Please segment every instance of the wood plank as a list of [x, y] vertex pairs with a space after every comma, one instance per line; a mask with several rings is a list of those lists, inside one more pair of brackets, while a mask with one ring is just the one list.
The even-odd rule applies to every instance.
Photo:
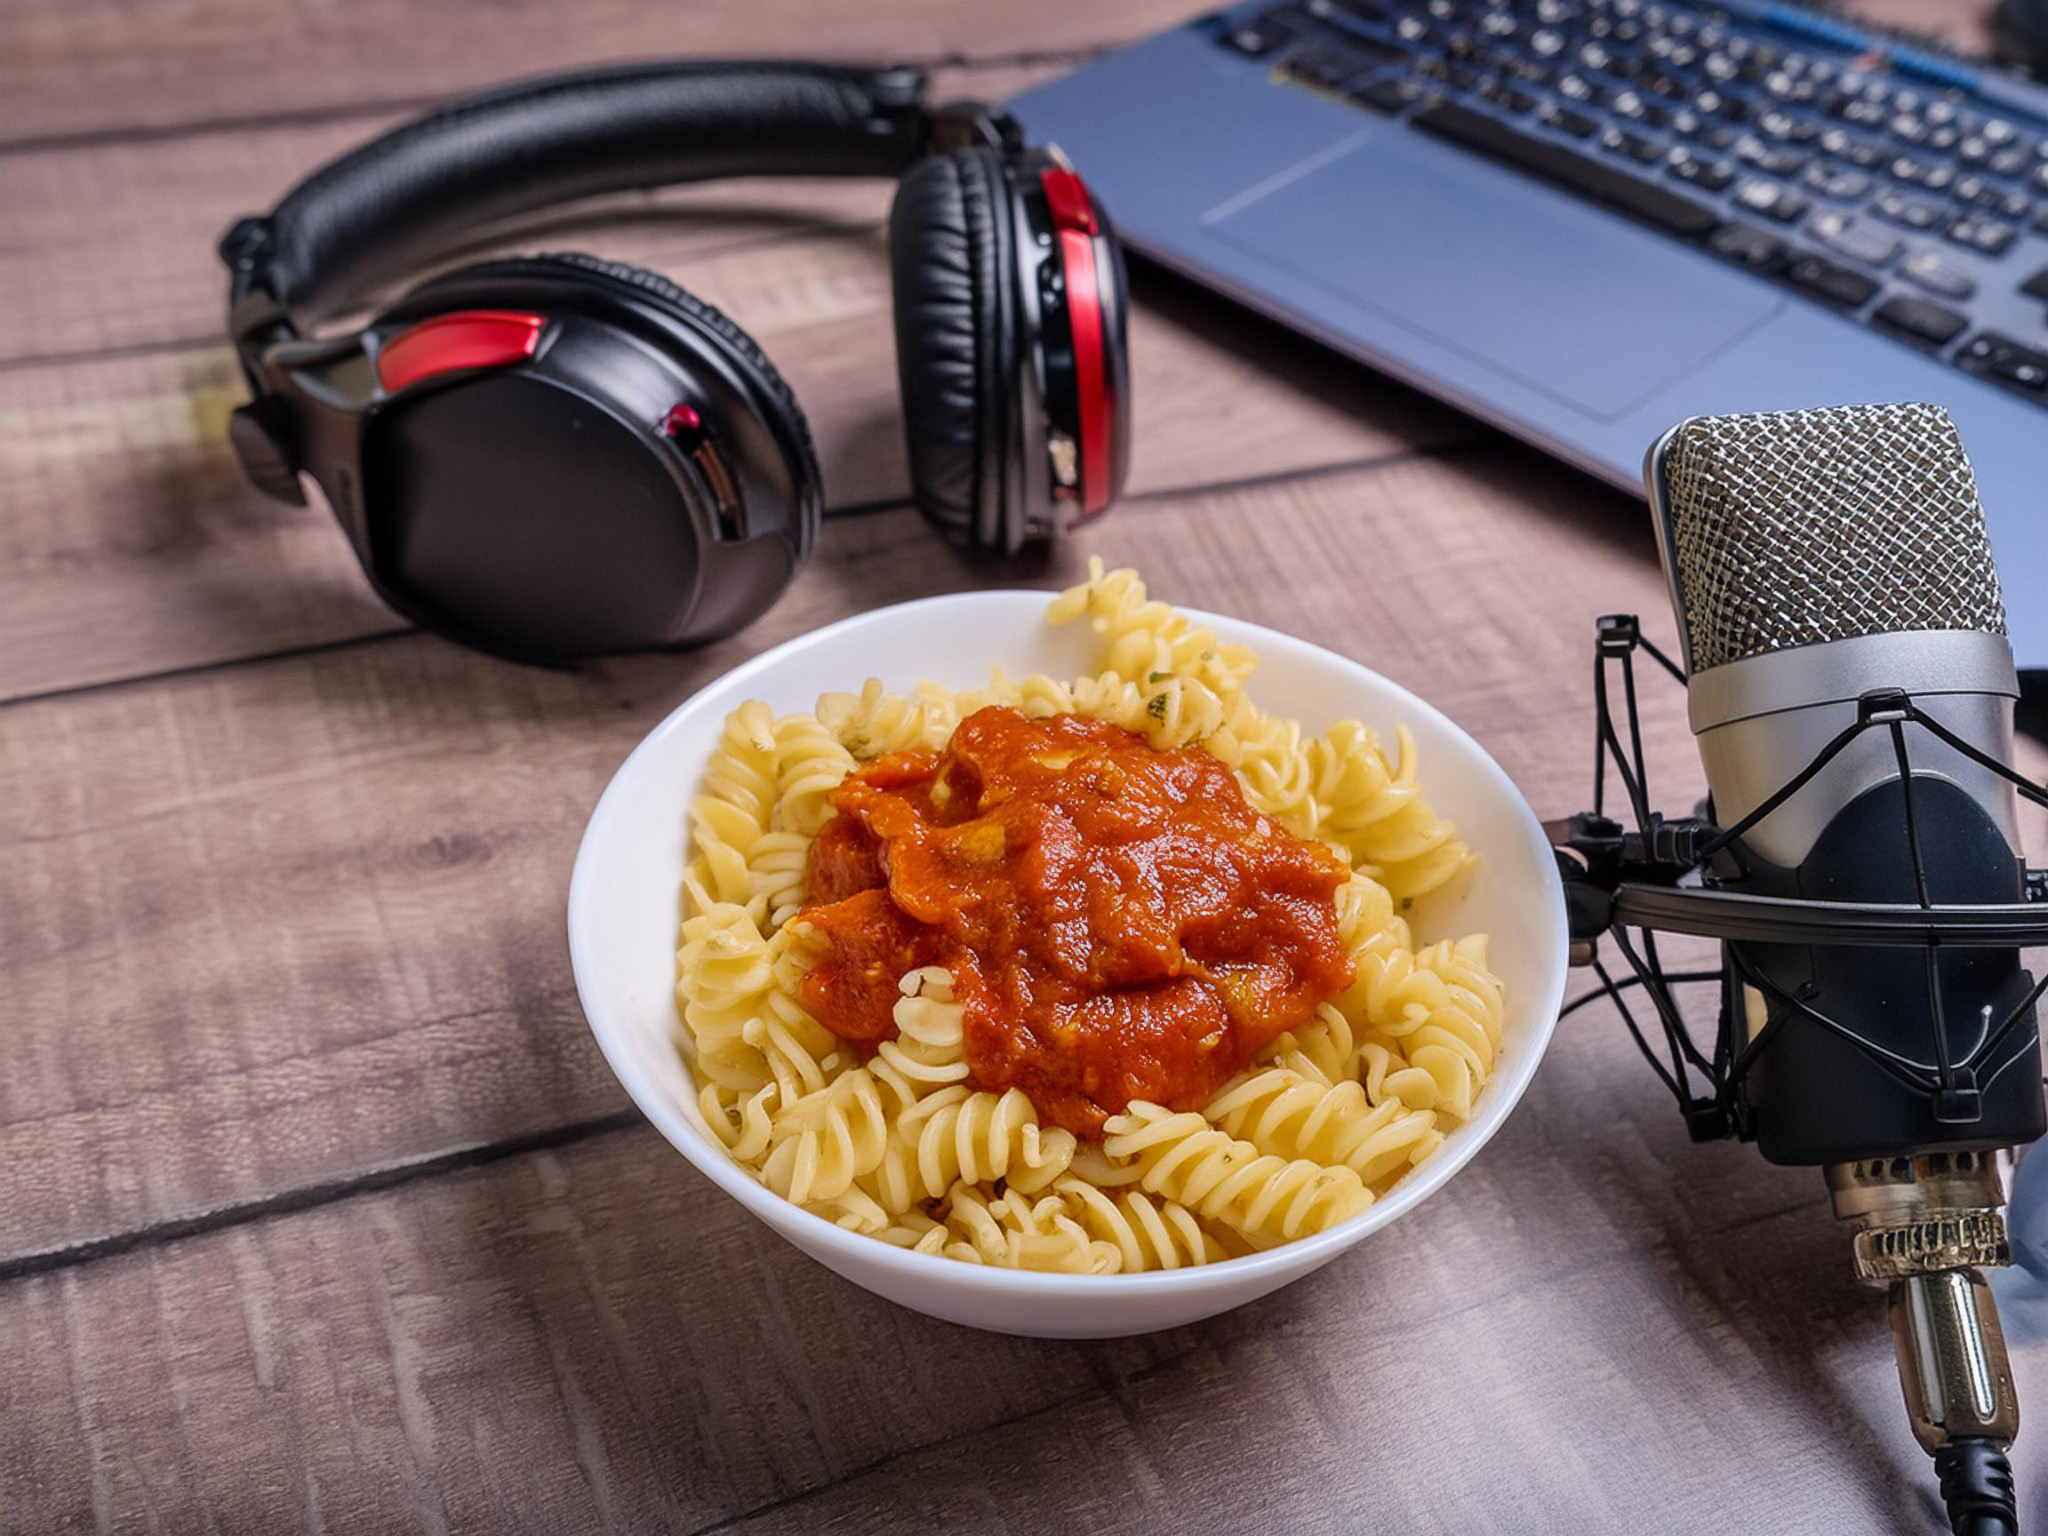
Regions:
[[1194, 14], [1184, 0], [1136, 0], [1110, 7], [1084, 0], [1044, 0], [1027, 8], [923, 4], [816, 5], [808, 0], [712, 0], [655, 12], [633, 0], [579, 0], [575, 5], [462, 0], [423, 6], [407, 0], [363, 0], [337, 7], [314, 0], [187, 0], [176, 6], [127, 6], [115, 0], [12, 0], [0, 15], [0, 142], [173, 129], [191, 123], [308, 115], [366, 105], [423, 103], [516, 76], [657, 57], [795, 57], [928, 62], [1088, 52], [1155, 31]]
[[[226, 415], [244, 394], [227, 349], [211, 348], [0, 370], [0, 469], [9, 487], [8, 517], [0, 522], [0, 699], [253, 656], [386, 630], [400, 622], [371, 594], [331, 518], [270, 503], [245, 485], [224, 439]], [[1164, 276], [1141, 277], [1132, 337], [1136, 438], [1131, 489], [1143, 493], [1358, 461], [1471, 438], [1479, 428], [1423, 398]], [[859, 505], [907, 498], [908, 482], [896, 399], [886, 257], [879, 230], [858, 224], [827, 237], [693, 251], [673, 226], [661, 226], [654, 259], [686, 286], [740, 318], [778, 361], [809, 412], [833, 505]]]
[[[97, 351], [213, 341], [220, 335], [225, 313], [226, 272], [213, 254], [219, 238], [237, 217], [265, 209], [310, 171], [412, 115], [378, 110], [319, 121], [224, 127], [158, 137], [103, 140], [0, 153], [0, 205], [10, 209], [9, 237], [0, 247], [0, 291], [35, 294], [37, 301], [0, 310], [0, 364]], [[653, 266], [720, 246], [814, 236], [819, 226], [882, 225], [894, 184], [868, 180], [752, 179], [669, 189], [653, 194], [595, 199], [526, 221], [520, 234], [483, 232], [456, 257], [422, 266], [419, 274], [461, 261], [586, 241], [613, 258]], [[946, 66], [932, 72], [934, 99], [1002, 99], [1062, 71], [1059, 65]]]
[[[586, 812], [624, 751], [674, 704], [745, 654], [839, 615], [934, 591], [1019, 583], [1019, 571], [939, 549], [908, 512], [830, 523], [822, 559], [754, 632], [692, 656], [632, 659], [573, 675], [510, 668], [421, 636], [12, 706], [0, 731], [0, 849], [17, 918], [0, 927], [15, 1068], [0, 1078], [0, 1162], [20, 1172], [0, 1256], [53, 1247], [407, 1158], [603, 1113], [620, 1102], [574, 1008], [560, 919], [571, 855]], [[1086, 547], [1146, 569], [1160, 595], [1274, 624], [1357, 656], [1435, 701], [1481, 736], [1546, 815], [1580, 807], [1587, 773], [1584, 682], [1592, 616], [1632, 604], [1654, 614], [1662, 588], [1633, 503], [1510, 451], [1135, 501], [1092, 533]], [[1651, 741], [1676, 775], [1690, 759], [1678, 689], [1650, 693]], [[1021, 575], [1048, 588], [1073, 578], [1083, 549]], [[1541, 602], [1528, 593], [1530, 570], [1549, 572]]]
[[[58, 361], [79, 353], [211, 344], [224, 330], [227, 273], [213, 251], [234, 218], [265, 209], [305, 174], [400, 119], [382, 114], [340, 121], [84, 145], [0, 155], [0, 199], [16, 211], [0, 261], [0, 279], [12, 291], [37, 293], [36, 304], [12, 306], [0, 318], [0, 364]], [[527, 224], [525, 234], [480, 238], [449, 259], [422, 263], [415, 279], [459, 262], [588, 242], [614, 258], [648, 266], [697, 250], [815, 236], [817, 230], [853, 224], [879, 226], [886, 216], [893, 183], [803, 178], [709, 183], [567, 205]]]
[[1853, 0], [1843, 10], [1875, 26], [1897, 28], [1929, 38], [1966, 53], [1983, 54], [1990, 46], [1990, 18], [1993, 7], [1977, 4], [1972, 0]]
[[[951, 1348], [930, 1348], [939, 1327], [896, 1311], [799, 1257], [696, 1176], [644, 1127], [622, 1137], [0, 1288], [0, 1346], [7, 1413], [0, 1435], [0, 1527], [12, 1532], [167, 1530], [684, 1531], [812, 1486], [909, 1445], [928, 1443], [1092, 1390], [1097, 1360], [1148, 1364], [1159, 1350], [1143, 1340], [1094, 1351], [954, 1331]], [[890, 1391], [873, 1391], [875, 1353], [889, 1359]]]
[[[219, 327], [224, 283], [212, 247], [234, 217], [266, 207], [307, 171], [409, 115], [375, 109], [318, 120], [217, 126], [186, 133], [72, 143], [0, 153], [0, 205], [10, 210], [9, 238], [0, 248], [0, 291], [36, 294], [36, 302], [0, 310], [0, 361], [209, 338]], [[842, 223], [883, 217], [889, 189], [872, 183], [741, 183], [667, 192], [656, 198], [608, 201], [595, 225], [566, 214], [548, 219], [550, 230], [596, 229], [617, 258], [646, 264], [683, 250], [763, 236], [811, 217]], [[932, 73], [935, 99], [1004, 99], [1070, 67], [1065, 61], [942, 66]], [[1942, 25], [1952, 41], [1966, 42], [1982, 28], [1973, 6], [1933, 7], [1914, 0], [1904, 8]]]
[[[339, 8], [308, 0], [186, 0], [182, 5], [132, 8], [111, 0], [13, 0], [0, 15], [0, 142], [164, 130], [187, 124], [310, 114], [377, 103], [420, 103], [516, 75], [664, 55], [757, 57], [766, 54], [933, 61], [1086, 52], [1142, 36], [1197, 13], [1183, 0], [1147, 0], [1115, 6], [1053, 0], [1027, 7], [968, 7], [919, 4], [820, 6], [801, 0], [709, 0], [654, 15], [631, 0], [580, 0], [574, 6], [467, 0], [422, 7], [405, 0], [365, 0]], [[1860, 0], [1847, 9], [1886, 22], [1936, 31], [1956, 47], [1982, 48], [1987, 37], [1981, 6], [1958, 0]]]
[[[209, 1529], [391, 1531], [1190, 1531], [1526, 1532], [1534, 1529], [1917, 1533], [1933, 1480], [1898, 1411], [1880, 1299], [1857, 1287], [1813, 1173], [1767, 1168], [1745, 1147], [1693, 1148], [1616, 1029], [1576, 1023], [1498, 1141], [1424, 1208], [1310, 1279], [1231, 1315], [1145, 1338], [1088, 1344], [1021, 1340], [957, 1329], [889, 1306], [799, 1257], [642, 1130], [0, 1286], [0, 1525], [23, 1532]], [[2048, 1391], [2048, 1343], [2016, 1329], [2021, 1395]], [[2023, 1437], [2019, 1485], [2038, 1506], [2045, 1458]]]

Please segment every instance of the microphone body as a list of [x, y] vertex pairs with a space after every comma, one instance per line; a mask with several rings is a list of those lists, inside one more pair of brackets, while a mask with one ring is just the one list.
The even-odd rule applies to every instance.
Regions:
[[[1646, 474], [1689, 670], [1688, 705], [1719, 827], [1733, 828], [1766, 810], [1712, 857], [1711, 883], [1750, 894], [1867, 903], [1998, 905], [2023, 900], [2026, 879], [2013, 786], [1922, 727], [1887, 722], [1886, 704], [1899, 695], [1987, 757], [2009, 764], [2017, 683], [1996, 575], [1966, 458], [1945, 413], [1928, 406], [1888, 406], [1690, 419], [1651, 449]], [[2030, 1142], [2047, 1130], [2035, 1021], [2026, 1017], [1984, 1061], [1960, 1067], [2032, 987], [2016, 949], [1750, 943], [1732, 947], [1738, 1046], [1772, 1033], [1743, 1082], [1750, 1125], [1767, 1160], [1796, 1165], [1836, 1164], [1927, 1152], [1984, 1150]], [[1852, 737], [1789, 798], [1781, 792], [1847, 732]], [[1932, 1093], [1904, 1078], [1939, 1081]]]
[[[1979, 1269], [2012, 1261], [2002, 1210], [2008, 1151], [2048, 1131], [2035, 1004], [2045, 992], [2021, 965], [2020, 944], [2048, 943], [2048, 873], [2024, 868], [2015, 789], [2048, 806], [2048, 794], [2011, 770], [2016, 681], [2000, 591], [1969, 466], [1948, 416], [1930, 405], [1897, 405], [1688, 419], [1650, 449], [1645, 474], [1687, 664], [1680, 670], [1623, 614], [1602, 620], [1597, 656], [1594, 810], [1567, 819], [1559, 854], [1577, 963], [1592, 965], [1698, 1140], [1739, 1133], [1777, 1164], [1821, 1165], [1860, 1280], [1888, 1292], [1900, 1382], [1915, 1438], [1931, 1455], [1957, 1536], [2018, 1536], [2017, 1499], [2006, 1450], [2019, 1430], [2019, 1406], [1991, 1291]], [[1711, 794], [1704, 817], [1663, 818], [1650, 803], [1630, 659], [1639, 648], [1687, 681], [1689, 714]], [[1654, 928], [1721, 939], [1719, 972], [1666, 973], [1650, 936]], [[1671, 986], [1719, 977], [1724, 995], [1711, 1057], [1692, 1038]], [[1622, 996], [1634, 984], [1654, 1001], [1668, 1057], [1649, 1044]], [[1630, 793], [1633, 829], [1602, 812], [1610, 769]], [[1610, 662], [1621, 671], [1628, 714], [1618, 730], [1609, 699]], [[1617, 982], [1598, 954], [1610, 937], [1635, 974]]]

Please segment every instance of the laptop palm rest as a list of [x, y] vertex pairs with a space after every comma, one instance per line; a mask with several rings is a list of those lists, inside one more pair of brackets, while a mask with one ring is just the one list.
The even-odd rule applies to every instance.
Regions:
[[[1202, 218], [1207, 231], [1339, 299], [1599, 420], [1618, 419], [1689, 374], [1782, 308], [1784, 300], [1765, 287], [1702, 256], [1676, 264], [1668, 239], [1614, 217], [1591, 218], [1566, 195], [1427, 139], [1368, 127], [1219, 203]], [[1474, 176], [1497, 180], [1486, 196], [1474, 196]]]

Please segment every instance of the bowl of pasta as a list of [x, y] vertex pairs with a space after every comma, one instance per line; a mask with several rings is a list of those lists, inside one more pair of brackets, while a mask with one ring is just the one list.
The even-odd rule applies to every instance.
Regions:
[[578, 991], [600, 1048], [635, 1103], [697, 1170], [783, 1237], [842, 1276], [910, 1308], [970, 1326], [1038, 1336], [1103, 1337], [1180, 1325], [1249, 1301], [1323, 1265], [1438, 1191], [1499, 1130], [1538, 1066], [1558, 1014], [1566, 960], [1566, 920], [1547, 838], [1507, 776], [1468, 735], [1427, 703], [1356, 662], [1275, 631], [1154, 601], [1135, 573], [1091, 565], [1087, 581], [1058, 595], [1008, 590], [938, 597], [871, 612], [797, 638], [740, 666], [675, 709], [623, 763], [591, 815], [572, 877], [567, 924]]

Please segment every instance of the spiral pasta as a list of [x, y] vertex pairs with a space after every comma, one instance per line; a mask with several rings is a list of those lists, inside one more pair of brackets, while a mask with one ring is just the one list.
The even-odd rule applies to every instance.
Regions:
[[924, 1097], [907, 1109], [897, 1121], [897, 1133], [915, 1149], [917, 1177], [926, 1197], [937, 1198], [959, 1182], [974, 1184], [1003, 1181], [1009, 1189], [1026, 1194], [1044, 1188], [1068, 1168], [1076, 1144], [1072, 1133], [1059, 1128], [1041, 1129], [1029, 1097], [1014, 1087], [998, 1095], [954, 1085]]
[[1177, 1268], [1216, 1261], [1228, 1255], [1224, 1244], [1203, 1228], [1195, 1214], [1176, 1201], [1152, 1198], [1137, 1190], [1109, 1191], [1078, 1177], [1065, 1177], [1054, 1187], [1077, 1222], [1093, 1239], [1115, 1247], [1121, 1272]]
[[1208, 1121], [1200, 1112], [1174, 1112], [1162, 1106], [1138, 1101], [1107, 1122], [1103, 1148], [1110, 1157], [1137, 1164], [1143, 1189], [1166, 1196], [1229, 1228], [1260, 1248], [1317, 1232], [1363, 1212], [1373, 1198], [1353, 1169], [1264, 1153]]
[[[1246, 691], [1257, 657], [1150, 597], [1137, 574], [1091, 561], [1087, 580], [1052, 600], [1051, 623], [1086, 622], [1101, 639], [1096, 668], [1073, 680], [992, 671], [985, 686], [954, 692], [928, 683], [894, 694], [874, 680], [782, 717], [752, 701], [728, 717], [688, 812], [690, 839], [677, 952], [677, 1011], [707, 1133], [769, 1190], [846, 1229], [911, 1251], [979, 1264], [1099, 1276], [1219, 1262], [1328, 1228], [1362, 1212], [1465, 1120], [1499, 1061], [1505, 1002], [1482, 935], [1415, 939], [1416, 901], [1463, 876], [1474, 858], [1422, 793], [1413, 738], [1397, 729], [1391, 753], [1365, 724], [1341, 721], [1318, 736], [1258, 708]], [[1338, 936], [1353, 963], [1353, 979], [1197, 1108], [1132, 1102], [1093, 1143], [1042, 1119], [1022, 1089], [986, 1090], [972, 1078], [953, 975], [935, 965], [899, 977], [891, 1037], [865, 1049], [842, 1042], [809, 1014], [802, 989], [824, 946], [803, 918], [812, 842], [834, 817], [833, 793], [856, 766], [892, 751], [943, 749], [962, 718], [995, 704], [1038, 718], [1069, 713], [1122, 726], [1162, 749], [1199, 748], [1229, 766], [1250, 804], [1294, 833], [1335, 847], [1354, 870], [1333, 898]]]
[[1455, 827], [1435, 816], [1415, 781], [1416, 757], [1412, 736], [1404, 725], [1398, 732], [1398, 757], [1389, 762], [1374, 732], [1356, 721], [1341, 722], [1307, 748], [1307, 766], [1313, 777], [1315, 795], [1324, 809], [1320, 834], [1348, 849], [1356, 863], [1378, 879], [1400, 901], [1409, 901], [1449, 882], [1472, 863], [1470, 851], [1455, 835]]
[[1090, 557], [1087, 582], [1061, 593], [1048, 608], [1047, 621], [1056, 626], [1086, 616], [1107, 644], [1106, 669], [1128, 679], [1147, 681], [1171, 676], [1192, 679], [1217, 692], [1237, 691], [1256, 666], [1256, 655], [1246, 646], [1221, 644], [1212, 631], [1197, 626], [1163, 602], [1149, 600], [1146, 586], [1133, 569], [1107, 570], [1099, 557]]
[[1301, 1059], [1294, 1064], [1270, 1066], [1234, 1079], [1204, 1108], [1203, 1116], [1231, 1135], [1244, 1139], [1265, 1154], [1349, 1167], [1368, 1188], [1420, 1160], [1441, 1142], [1432, 1111], [1410, 1109], [1396, 1098], [1374, 1105], [1360, 1081], [1333, 1082], [1310, 1070], [1310, 1064]]
[[882, 1160], [892, 1128], [882, 1085], [864, 1068], [855, 1068], [791, 1102], [773, 1117], [769, 1151], [760, 1169], [761, 1180], [777, 1193], [798, 1204], [845, 1195], [859, 1174], [871, 1172]]

